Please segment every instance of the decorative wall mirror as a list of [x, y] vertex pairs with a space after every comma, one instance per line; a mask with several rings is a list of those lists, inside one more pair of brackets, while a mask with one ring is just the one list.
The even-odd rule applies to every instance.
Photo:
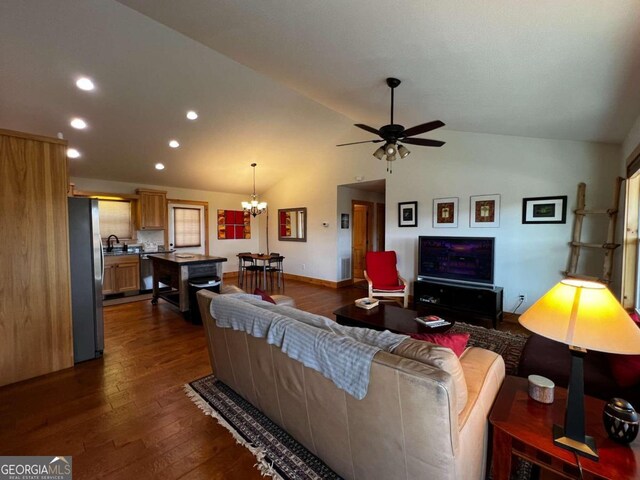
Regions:
[[278, 239], [282, 241], [293, 241], [306, 242], [307, 238], [306, 232], [307, 230], [307, 211], [306, 207], [300, 207], [300, 208], [278, 209]]

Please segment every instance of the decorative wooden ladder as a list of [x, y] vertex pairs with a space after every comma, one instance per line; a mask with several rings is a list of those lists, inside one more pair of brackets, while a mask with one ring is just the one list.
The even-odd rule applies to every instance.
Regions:
[[[609, 209], [586, 209], [586, 184], [581, 182], [578, 186], [577, 208], [575, 211], [575, 221], [573, 231], [573, 238], [570, 243], [571, 249], [569, 267], [565, 274], [568, 277], [599, 281], [607, 284], [611, 282], [613, 259], [615, 249], [621, 245], [615, 242], [615, 234], [621, 186], [623, 179], [617, 176], [614, 190], [613, 207]], [[605, 243], [585, 243], [581, 241], [582, 228], [584, 219], [588, 215], [608, 215], [609, 219], [607, 237]], [[604, 249], [605, 254], [603, 265], [603, 273], [601, 277], [578, 274], [577, 269], [581, 248], [585, 248]]]

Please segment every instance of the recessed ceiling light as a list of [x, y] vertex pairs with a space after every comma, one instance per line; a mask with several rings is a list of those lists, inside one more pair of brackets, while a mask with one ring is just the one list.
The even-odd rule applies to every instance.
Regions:
[[191, 110], [189, 111], [188, 111], [186, 115], [187, 119], [194, 120], [195, 120], [199, 117], [198, 116], [197, 112]]
[[155, 165], [155, 169], [159, 170], [163, 170], [165, 168], [164, 164], [160, 163], [156, 163]]
[[79, 158], [81, 155], [79, 151], [77, 149], [73, 148], [68, 148], [67, 151], [67, 156], [70, 158]]
[[79, 118], [73, 118], [70, 123], [71, 126], [76, 129], [85, 129], [87, 126], [87, 124], [83, 119]]
[[86, 77], [80, 77], [76, 82], [76, 86], [82, 90], [89, 91], [94, 90], [95, 86], [92, 80]]
[[169, 142], [169, 146], [172, 148], [178, 148], [180, 145], [178, 141], [176, 140], [170, 140]]

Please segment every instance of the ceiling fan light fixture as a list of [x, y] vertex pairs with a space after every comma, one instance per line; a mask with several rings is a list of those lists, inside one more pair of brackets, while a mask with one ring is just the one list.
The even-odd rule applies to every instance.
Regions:
[[385, 152], [387, 156], [395, 156], [395, 155], [397, 152], [397, 148], [395, 144], [391, 143], [387, 143], [384, 148], [385, 148]]
[[411, 152], [403, 145], [398, 145], [398, 151], [401, 159], [402, 158], [406, 158]]
[[373, 156], [380, 160], [384, 157], [385, 153], [385, 151], [384, 147], [379, 147], [373, 154]]

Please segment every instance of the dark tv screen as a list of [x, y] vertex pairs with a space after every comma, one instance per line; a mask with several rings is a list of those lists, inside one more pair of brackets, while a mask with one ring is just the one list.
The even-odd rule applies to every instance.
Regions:
[[486, 284], [493, 285], [494, 275], [494, 237], [457, 237], [419, 236], [419, 261], [418, 276], [423, 277], [429, 277], [439, 279]]

